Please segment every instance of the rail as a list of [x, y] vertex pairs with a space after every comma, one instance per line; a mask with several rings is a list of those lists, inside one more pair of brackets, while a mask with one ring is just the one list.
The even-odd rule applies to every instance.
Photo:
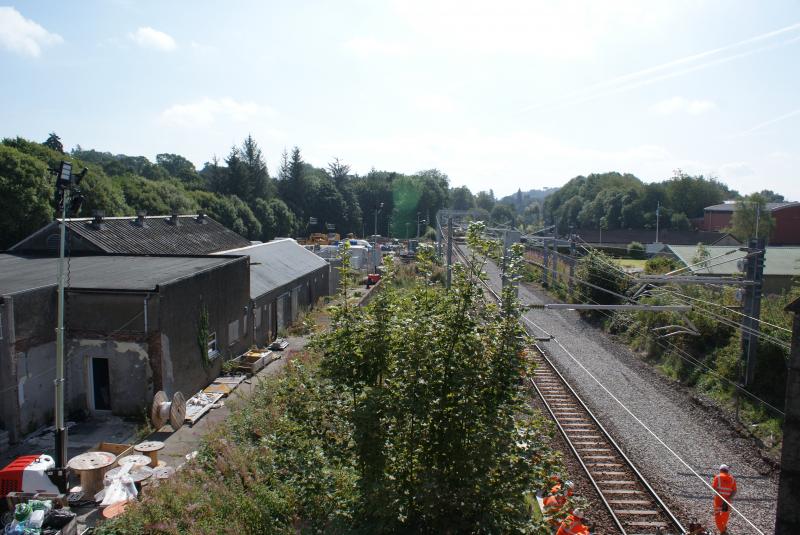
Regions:
[[[531, 387], [540, 398], [619, 529], [623, 535], [650, 535], [685, 534], [685, 529], [630, 459], [625, 454], [538, 344], [533, 344], [536, 352], [532, 357], [537, 367], [529, 380]], [[452, 248], [463, 263], [470, 261], [457, 244]], [[494, 299], [499, 300], [499, 294], [484, 280], [480, 281]]]

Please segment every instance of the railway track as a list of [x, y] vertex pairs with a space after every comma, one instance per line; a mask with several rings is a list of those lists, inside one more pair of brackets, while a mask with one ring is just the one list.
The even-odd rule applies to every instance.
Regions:
[[[533, 375], [529, 380], [531, 388], [540, 398], [620, 530], [623, 535], [676, 535], [686, 533], [685, 529], [632, 462], [624, 453], [598, 420], [554, 365], [540, 346], [535, 343], [531, 357], [536, 365]], [[454, 244], [453, 249], [463, 263], [469, 261], [459, 245]], [[482, 281], [486, 289], [496, 299], [500, 298], [486, 281]]]

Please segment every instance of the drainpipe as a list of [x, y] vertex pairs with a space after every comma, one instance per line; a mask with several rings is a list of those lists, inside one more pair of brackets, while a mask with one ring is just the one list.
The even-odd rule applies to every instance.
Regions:
[[145, 339], [147, 338], [148, 332], [148, 303], [150, 295], [151, 294], [147, 294], [144, 299], [143, 304], [144, 323], [144, 327]]

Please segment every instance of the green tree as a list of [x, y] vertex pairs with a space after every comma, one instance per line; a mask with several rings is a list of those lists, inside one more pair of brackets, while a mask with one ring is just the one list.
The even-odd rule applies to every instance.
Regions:
[[[359, 498], [354, 517], [356, 530], [373, 533], [533, 533], [537, 528], [528, 511], [525, 498], [546, 481], [547, 474], [555, 468], [555, 458], [546, 450], [547, 433], [529, 409], [521, 382], [529, 371], [525, 347], [527, 338], [519, 322], [520, 308], [511, 285], [504, 289], [500, 306], [489, 305], [478, 281], [485, 256], [477, 252], [469, 268], [456, 267], [452, 291], [430, 284], [432, 254], [423, 246], [418, 254], [420, 277], [409, 291], [401, 293], [393, 290], [389, 273], [386, 286], [366, 311], [348, 305], [345, 298], [334, 314], [331, 331], [318, 337], [316, 344], [323, 352], [323, 372], [352, 399], [349, 408], [342, 407], [353, 428], [353, 448], [358, 475]], [[468, 236], [473, 251], [489, 251], [492, 245], [479, 239], [483, 226], [472, 225]], [[521, 247], [515, 247], [506, 274], [515, 281], [521, 261]]]
[[190, 196], [181, 183], [176, 180], [168, 181], [155, 181], [132, 175], [124, 175], [113, 180], [121, 188], [131, 212], [144, 211], [151, 215], [169, 214], [175, 211], [184, 214], [196, 212], [199, 208], [196, 200]]
[[513, 208], [507, 204], [497, 203], [494, 206], [491, 212], [491, 221], [497, 224], [515, 226], [516, 215]]
[[60, 138], [55, 132], [51, 132], [46, 140], [43, 145], [59, 153], [64, 154], [64, 148]]
[[743, 243], [752, 238], [763, 238], [768, 239], [775, 226], [775, 221], [771, 213], [767, 208], [767, 201], [761, 194], [756, 193], [737, 201], [731, 221], [731, 227], [730, 232]]
[[278, 190], [281, 198], [292, 211], [295, 215], [303, 227], [306, 215], [305, 204], [310, 192], [308, 186], [306, 178], [305, 162], [303, 161], [299, 147], [295, 146], [292, 151], [291, 156], [287, 157], [286, 152], [284, 152], [278, 186]]
[[181, 155], [168, 153], [156, 154], [156, 164], [162, 168], [172, 177], [186, 183], [196, 184], [199, 179], [198, 173], [193, 163]]
[[475, 199], [476, 206], [485, 210], [490, 213], [496, 202], [496, 200], [493, 191], [491, 188], [488, 192], [484, 191], [479, 191]]
[[40, 161], [13, 148], [0, 145], [0, 250], [8, 248], [52, 220], [53, 210], [51, 203], [54, 193], [54, 188], [48, 177], [47, 167]]
[[462, 186], [451, 189], [450, 193], [450, 207], [455, 210], [467, 210], [475, 208], [475, 198], [467, 186]]

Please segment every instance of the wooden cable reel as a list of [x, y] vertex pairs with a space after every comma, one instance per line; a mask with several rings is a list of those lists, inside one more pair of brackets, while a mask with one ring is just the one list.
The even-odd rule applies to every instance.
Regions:
[[151, 409], [151, 420], [154, 427], [158, 430], [165, 425], [168, 420], [174, 431], [177, 430], [183, 425], [186, 412], [186, 400], [181, 392], [174, 392], [171, 402], [164, 391], [158, 391], [154, 397]]

